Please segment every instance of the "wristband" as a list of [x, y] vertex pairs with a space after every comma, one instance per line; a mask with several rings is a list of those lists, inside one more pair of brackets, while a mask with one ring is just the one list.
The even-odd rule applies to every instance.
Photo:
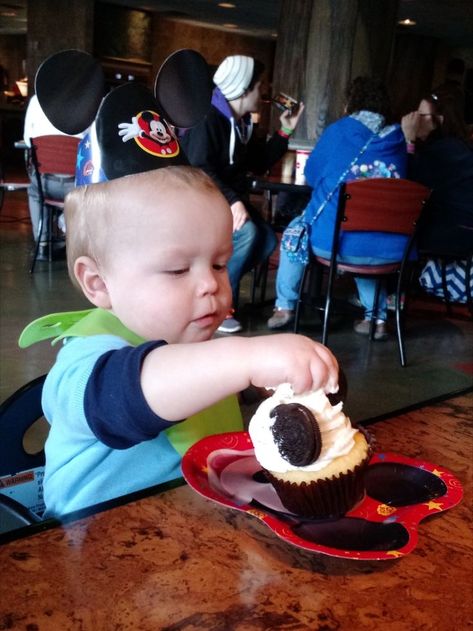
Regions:
[[280, 129], [280, 130], [277, 131], [277, 134], [285, 139], [289, 139], [290, 135], [287, 134]]
[[406, 145], [408, 154], [414, 154], [415, 152], [415, 143], [411, 142], [407, 142]]

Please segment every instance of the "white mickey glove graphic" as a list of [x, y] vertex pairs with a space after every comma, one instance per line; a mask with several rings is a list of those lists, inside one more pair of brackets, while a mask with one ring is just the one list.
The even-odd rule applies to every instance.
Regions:
[[132, 123], [122, 123], [118, 124], [119, 130], [118, 134], [122, 137], [122, 141], [125, 142], [141, 135], [141, 130], [137, 121], [137, 117], [132, 117]]

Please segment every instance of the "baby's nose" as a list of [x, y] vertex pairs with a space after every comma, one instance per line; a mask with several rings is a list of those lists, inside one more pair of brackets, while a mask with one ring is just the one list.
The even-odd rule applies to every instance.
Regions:
[[215, 270], [209, 269], [204, 273], [200, 279], [199, 288], [202, 293], [214, 293], [218, 288], [218, 283], [217, 276]]

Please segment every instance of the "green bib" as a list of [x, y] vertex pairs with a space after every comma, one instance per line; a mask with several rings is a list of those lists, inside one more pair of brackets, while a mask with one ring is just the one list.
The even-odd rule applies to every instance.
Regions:
[[[106, 310], [96, 308], [87, 310], [51, 314], [32, 321], [22, 332], [19, 339], [19, 347], [25, 348], [37, 342], [52, 338], [52, 345], [63, 339], [71, 337], [85, 337], [94, 335], [107, 334], [118, 336], [135, 346], [146, 341], [129, 330], [120, 322], [118, 318]], [[176, 423], [165, 431], [169, 440], [178, 453], [182, 456], [189, 447], [205, 436], [227, 432], [243, 430], [242, 416], [236, 395], [230, 396], [180, 423]]]

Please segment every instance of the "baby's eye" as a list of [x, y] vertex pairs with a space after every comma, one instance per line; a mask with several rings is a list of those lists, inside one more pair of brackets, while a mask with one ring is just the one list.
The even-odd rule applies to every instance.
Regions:
[[214, 264], [213, 267], [213, 269], [217, 271], [221, 271], [226, 270], [227, 266], [226, 264]]
[[170, 270], [166, 271], [166, 274], [173, 276], [179, 276], [184, 274], [188, 272], [189, 270], [189, 268], [184, 268], [180, 269]]

